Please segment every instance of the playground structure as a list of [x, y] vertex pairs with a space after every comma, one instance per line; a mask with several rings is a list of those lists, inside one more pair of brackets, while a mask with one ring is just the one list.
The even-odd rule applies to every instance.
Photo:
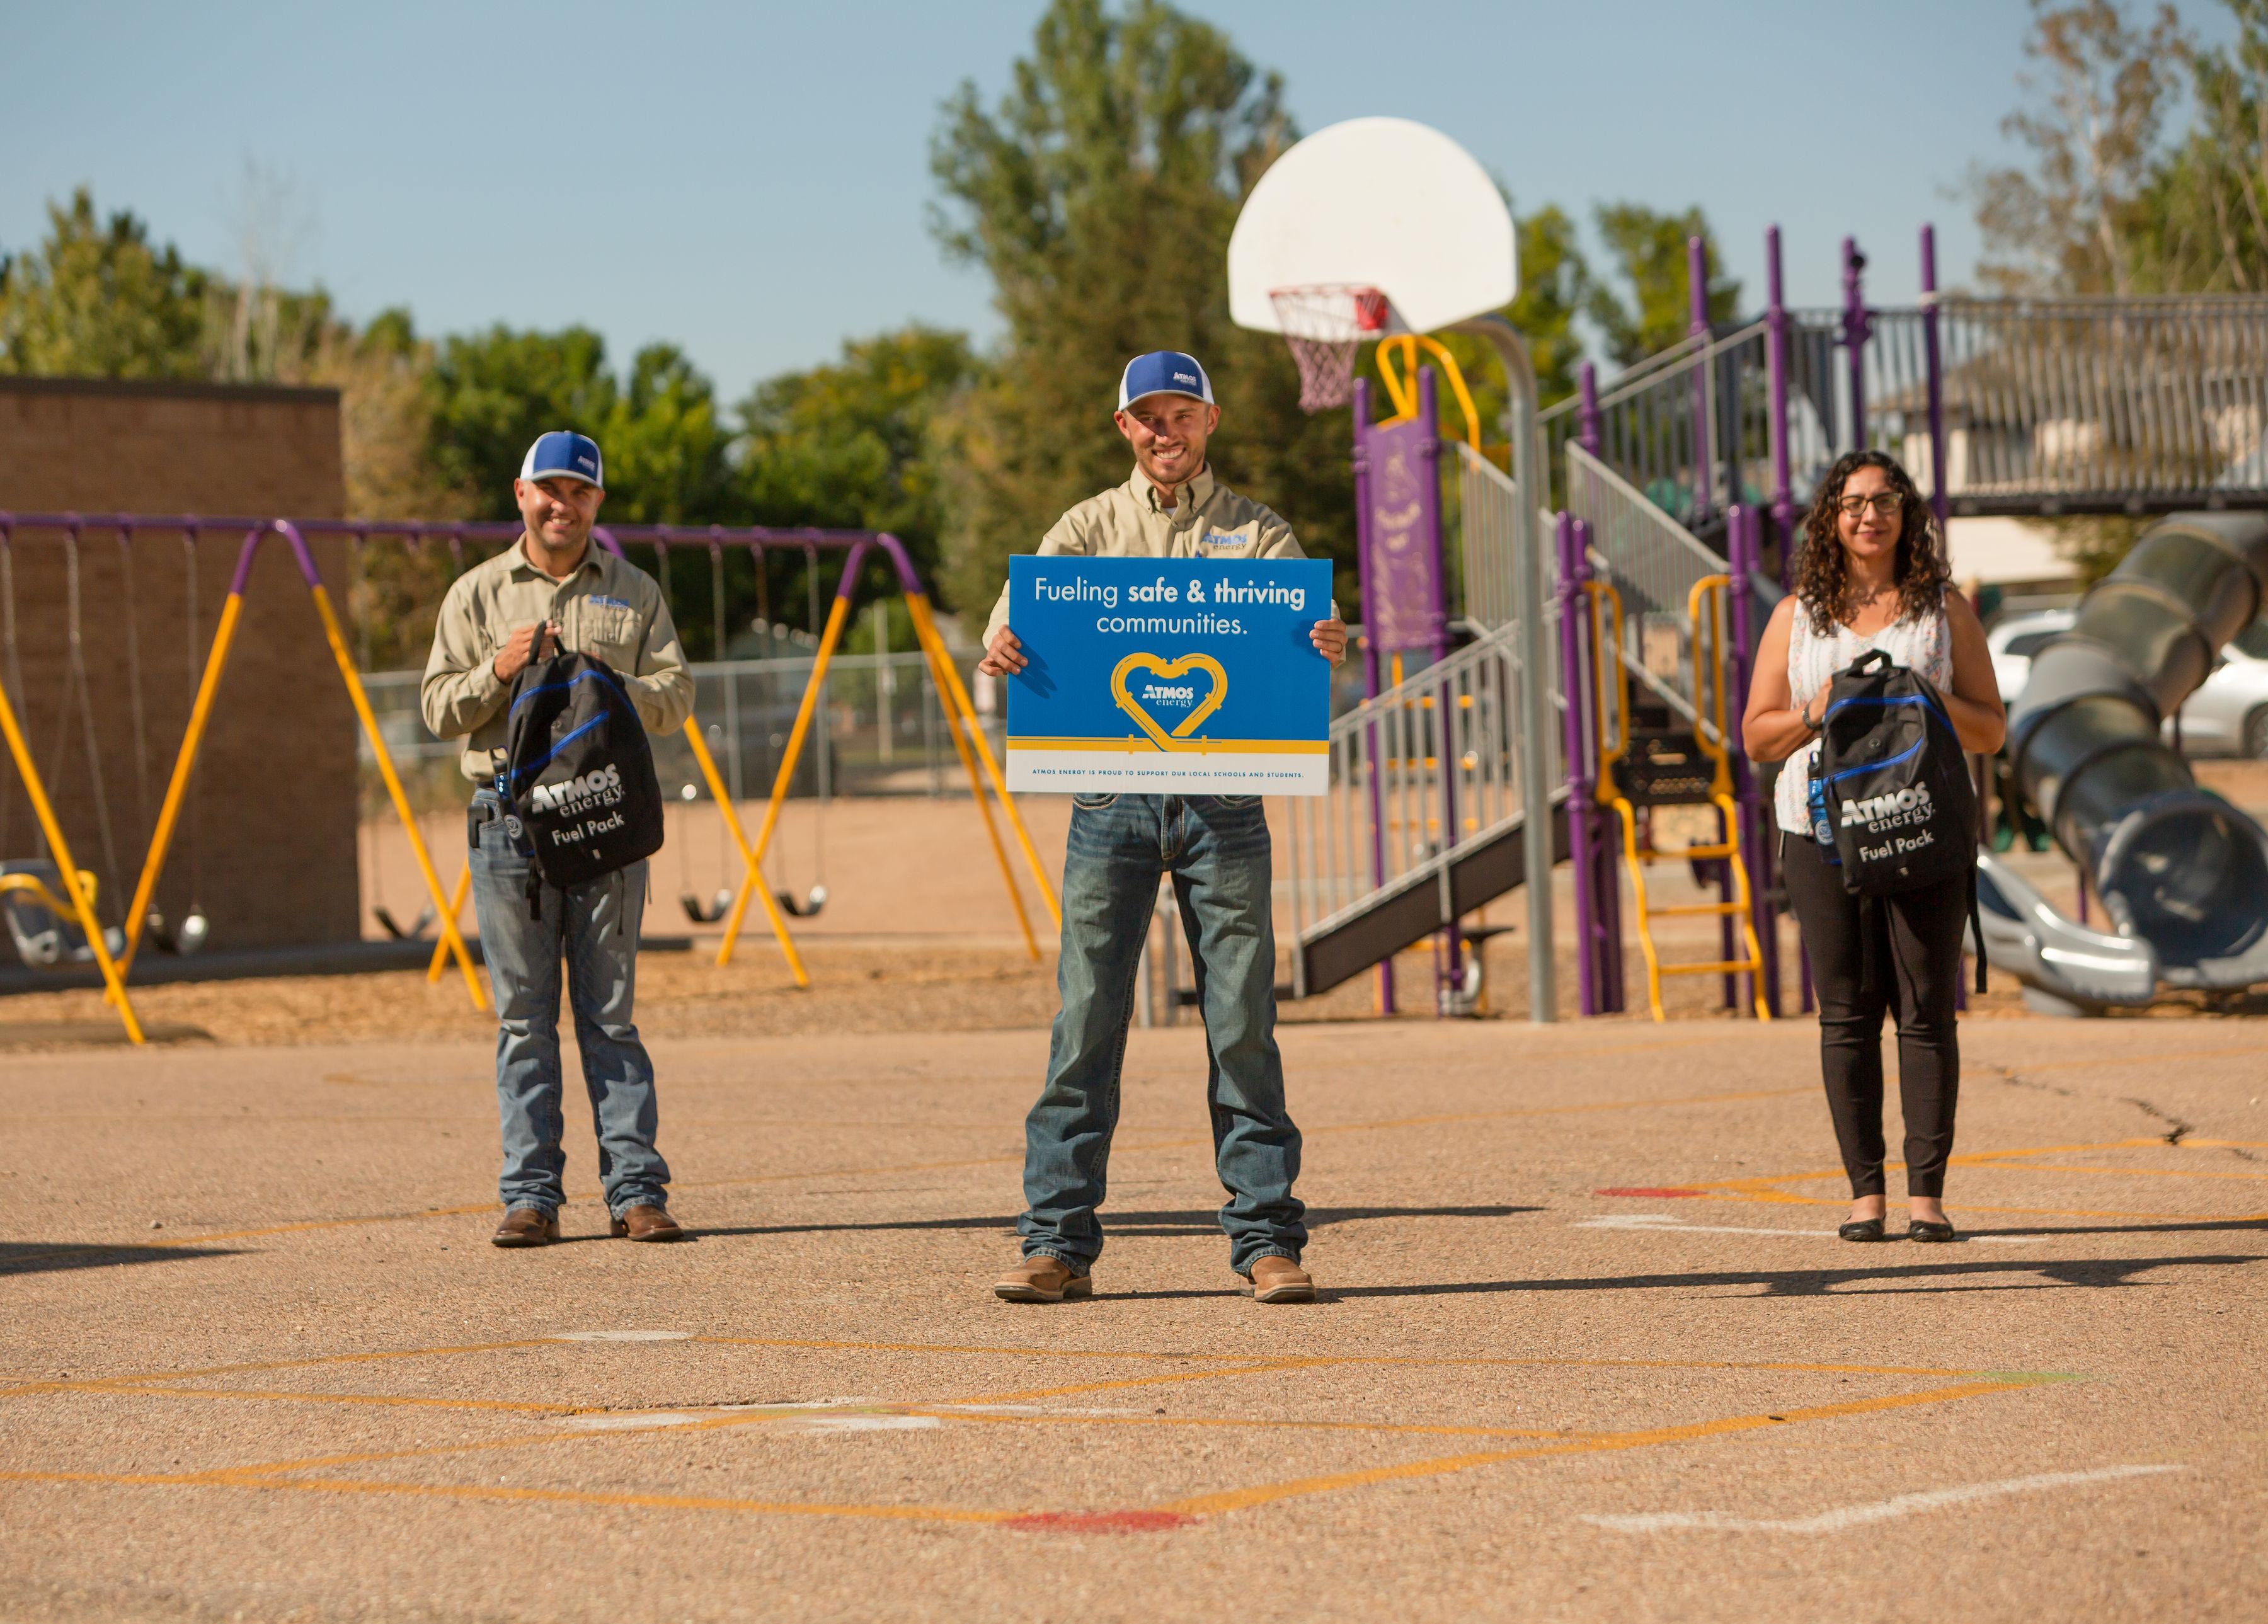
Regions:
[[[1509, 474], [1469, 445], [1457, 445], [1462, 610], [1446, 617], [1463, 645], [1370, 693], [1331, 727], [1332, 792], [1290, 807], [1293, 989], [1314, 994], [1437, 936], [1442, 1011], [1469, 1007], [1471, 980], [1456, 951], [1466, 915], [1565, 857], [1573, 864], [1578, 1006], [1585, 1015], [1625, 1008], [1619, 854], [1630, 872], [1654, 1015], [1663, 969], [1722, 974], [1726, 1005], [1778, 1014], [1782, 998], [1770, 769], [1745, 761], [1728, 721], [1742, 714], [1755, 637], [1784, 588], [1808, 491], [1835, 457], [1859, 445], [1887, 449], [1911, 468], [1939, 517], [2268, 510], [2268, 300], [2252, 297], [1993, 301], [1939, 293], [1932, 231], [1922, 228], [1918, 307], [1869, 306], [1856, 240], [1844, 239], [1841, 307], [1808, 311], [1785, 303], [1778, 229], [1767, 232], [1767, 308], [1756, 320], [1717, 325], [1707, 315], [1705, 245], [1690, 243], [1690, 334], [1604, 387], [1587, 364], [1576, 395], [1529, 419], [1513, 355]], [[2213, 537], [2138, 553], [2121, 585], [2071, 641], [2114, 651], [2088, 656], [2080, 686], [2019, 703], [2015, 737], [2028, 794], [2069, 809], [2057, 833], [2083, 873], [2117, 878], [2117, 937], [2084, 930], [2009, 875], [1987, 953], [2037, 988], [2055, 961], [2104, 944], [2100, 968], [2126, 976], [2124, 999], [2075, 997], [2067, 981], [2043, 1008], [2146, 1001], [2157, 982], [2229, 988], [2268, 980], [2268, 872], [2257, 826], [2142, 747], [2229, 636], [2268, 602], [2259, 547], [2210, 518]], [[1472, 161], [1437, 134], [1389, 120], [1352, 120], [1300, 143], [1256, 187], [1229, 253], [1232, 311], [1241, 325], [1286, 334], [1314, 400], [1365, 344], [1488, 319], [1469, 302], [1484, 290], [1509, 302], [1514, 275], [1485, 276], [1510, 228], [1500, 197], [1454, 181]], [[1649, 937], [1643, 863], [1676, 855], [1717, 888], [1721, 952], [1700, 966], [1663, 966]], [[1552, 1019], [1552, 923], [1543, 885], [1528, 884], [1529, 1018]], [[1668, 854], [1644, 838], [1647, 803], [1712, 808], [1718, 835]], [[1365, 622], [1418, 618], [1432, 606], [1378, 568], [1365, 535]], [[1359, 483], [1372, 460], [1366, 396], [1353, 386]], [[1540, 522], [1557, 535], [1556, 590], [1531, 540]], [[1447, 179], [1398, 189], [1391, 177], [1432, 164]], [[2080, 760], [2052, 751], [2095, 729]], [[2007, 867], [1984, 859], [1988, 893]]]
[[[165, 929], [152, 904], [180, 825], [236, 634], [253, 566], [266, 540], [279, 536], [289, 545], [394, 809], [409, 838], [439, 937], [428, 974], [438, 981], [453, 959], [476, 1008], [487, 1008], [486, 996], [457, 923], [470, 889], [468, 867], [445, 892], [362, 682], [360, 668], [307, 541], [309, 535], [347, 535], [359, 549], [375, 542], [446, 543], [460, 556], [468, 543], [507, 544], [519, 533], [516, 525], [0, 512], [0, 560], [11, 560], [23, 533], [55, 533], [73, 554], [85, 532], [180, 533], [192, 557], [206, 533], [242, 536], [235, 573], [197, 680], [195, 696], [130, 903], [109, 937], [120, 948], [113, 959], [87, 884], [53, 814], [37, 762], [2, 691], [0, 724], [54, 862], [17, 865], [0, 885], [12, 919], [24, 903], [77, 926], [77, 940], [101, 967], [109, 997], [136, 1042], [142, 1040], [125, 988], [143, 940]], [[997, 797], [1051, 915], [1058, 905], [931, 612], [925, 590], [901, 544], [883, 533], [722, 527], [595, 526], [593, 540], [620, 555], [629, 545], [652, 546], [666, 592], [671, 548], [706, 547], [718, 573], [725, 548], [792, 550], [805, 557], [817, 604], [817, 562], [823, 553], [840, 554], [843, 566], [762, 821], [753, 841], [742, 828], [696, 716], [688, 719], [684, 737], [741, 859], [744, 872], [724, 914], [718, 964], [730, 963], [752, 899], [761, 903], [798, 985], [809, 981], [782, 912], [813, 913], [825, 902], [823, 882], [798, 900], [775, 898], [762, 868], [869, 556], [879, 549], [903, 598], [1031, 958], [1040, 951], [986, 790]], [[194, 912], [178, 935], [202, 936]], [[22, 692], [20, 674], [11, 670], [7, 688]], [[12, 650], [13, 591], [7, 594]]]
[[2018, 971], [2034, 1006], [2057, 1013], [2148, 1002], [2158, 985], [2236, 991], [2268, 979], [2268, 831], [2196, 783], [2186, 761], [2161, 739], [2162, 725], [2209, 672], [2219, 650], [2268, 605], [2268, 515], [2181, 513], [2150, 528], [2116, 570], [2082, 600], [2075, 626], [2042, 649], [2012, 716], [2009, 746], [2024, 793], [2042, 812], [2059, 844], [2102, 899], [2112, 929], [2102, 932], [2059, 917], [2007, 866], [1987, 857], [1980, 890], [1992, 957]]

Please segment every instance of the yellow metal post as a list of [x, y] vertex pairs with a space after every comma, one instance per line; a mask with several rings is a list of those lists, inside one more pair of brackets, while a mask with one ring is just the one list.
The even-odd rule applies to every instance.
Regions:
[[436, 912], [443, 942], [459, 963], [476, 1009], [485, 1011], [491, 1007], [452, 913], [420, 831], [325, 589], [318, 584], [310, 590], [333, 655], [374, 755], [395, 810], [403, 825]]
[[110, 953], [62, 829], [47, 795], [4, 687], [0, 687], [0, 727], [55, 861], [73, 913], [85, 936], [131, 1043], [144, 1045], [145, 1037], [127, 995], [121, 970]]
[[124, 925], [125, 950], [120, 962], [122, 979], [132, 966], [201, 746], [240, 614], [242, 598], [232, 592], [225, 602], [193, 705], [191, 716], [162, 805], [151, 844]]
[[[720, 966], [729, 964], [751, 894], [764, 890], [761, 864], [774, 831], [817, 705], [821, 685], [848, 615], [850, 600], [847, 595], [837, 595], [830, 610], [811, 673], [794, 721], [758, 836], [749, 850], [748, 869], [725, 922], [725, 932], [717, 961]], [[769, 893], [765, 892], [767, 908], [772, 907]]]
[[1029, 870], [1057, 927], [1062, 926], [1060, 904], [1012, 795], [1007, 790], [978, 720], [972, 702], [937, 628], [924, 594], [909, 593], [907, 599], [918, 637], [923, 638], [934, 665], [940, 668], [953, 703], [962, 714], [988, 777], [1005, 812]]
[[[449, 908], [449, 916], [453, 921], [460, 917], [463, 906], [468, 895], [471, 876], [469, 856], [466, 866], [460, 872], [453, 889]], [[448, 962], [449, 952], [446, 937], [437, 937], [434, 951], [429, 964], [427, 976], [429, 983], [438, 984]]]
[[[807, 988], [810, 983], [803, 962], [769, 886], [764, 884], [759, 862], [740, 825], [731, 797], [703, 738], [696, 718], [689, 716], [684, 728], [695, 758], [744, 863], [745, 871], [741, 892], [736, 897], [736, 906], [751, 887], [762, 901], [785, 960], [799, 988]], [[720, 949], [719, 965], [726, 962]]]
[[[932, 625], [927, 636], [921, 639], [947, 726], [966, 774], [1030, 957], [1036, 961], [1041, 956], [1010, 863], [992, 815], [968, 737], [964, 735], [963, 715], [953, 688], [954, 678], [950, 658]], [[972, 707], [966, 731], [982, 746], [981, 730], [975, 725]], [[922, 622], [917, 619], [917, 636]]]

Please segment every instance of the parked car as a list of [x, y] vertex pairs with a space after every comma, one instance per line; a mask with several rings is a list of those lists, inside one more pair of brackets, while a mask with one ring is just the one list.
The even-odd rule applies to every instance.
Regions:
[[[2181, 709], [2178, 737], [2185, 754], [2238, 755], [2268, 759], [2268, 620], [2248, 626], [2223, 650], [2212, 672]], [[2032, 658], [2051, 639], [2071, 628], [2076, 618], [2071, 611], [2043, 611], [2009, 618], [1989, 629], [1988, 644], [2003, 702], [2013, 704], [2027, 682]], [[2172, 721], [2163, 730], [2169, 744], [2177, 736]]]
[[2198, 754], [2233, 754], [2268, 760], [2268, 621], [2255, 621], [2225, 647], [2213, 671], [2180, 709], [2180, 736], [2184, 753]]
[[2073, 626], [2076, 615], [2069, 610], [2053, 610], [2012, 616], [1995, 624], [1989, 631], [1987, 640], [1999, 694], [2004, 703], [2012, 704], [2024, 688], [2033, 656], [2050, 640]]

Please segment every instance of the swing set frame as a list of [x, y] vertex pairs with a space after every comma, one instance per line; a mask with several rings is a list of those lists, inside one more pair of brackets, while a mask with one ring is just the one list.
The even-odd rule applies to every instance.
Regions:
[[[0, 683], [0, 727], [61, 874], [70, 903], [101, 969], [107, 994], [133, 1043], [144, 1041], [126, 988], [182, 811], [236, 634], [253, 565], [270, 536], [288, 543], [430, 897], [439, 934], [428, 979], [438, 981], [454, 959], [476, 1010], [491, 1007], [456, 922], [469, 892], [469, 863], [446, 893], [362, 683], [358, 668], [307, 540], [313, 535], [348, 536], [361, 548], [376, 537], [460, 546], [474, 540], [516, 543], [522, 528], [512, 525], [0, 511], [0, 548], [13, 548], [18, 530], [62, 533], [74, 539], [87, 530], [180, 533], [193, 551], [206, 530], [244, 533], [239, 555], [124, 926], [125, 951], [113, 959], [4, 683]], [[936, 623], [926, 592], [902, 544], [888, 533], [762, 527], [595, 526], [593, 540], [622, 557], [627, 543], [652, 545], [664, 558], [669, 547], [749, 548], [762, 570], [768, 549], [794, 549], [815, 564], [822, 550], [846, 555], [834, 599], [757, 836], [749, 841], [696, 716], [688, 716], [684, 735], [745, 866], [715, 962], [729, 966], [752, 898], [760, 900], [798, 987], [809, 987], [806, 972], [762, 869], [815, 714], [831, 659], [847, 625], [863, 567], [878, 548], [896, 577], [1030, 957], [1039, 959], [1039, 947], [986, 791], [997, 797], [1049, 915], [1059, 927], [1060, 906]]]

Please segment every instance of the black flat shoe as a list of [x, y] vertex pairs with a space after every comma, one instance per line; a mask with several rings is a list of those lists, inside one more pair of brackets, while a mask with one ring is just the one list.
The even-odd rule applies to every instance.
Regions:
[[1949, 1222], [1935, 1222], [1916, 1219], [1910, 1222], [1908, 1238], [1911, 1241], [1931, 1243], [1943, 1243], [1954, 1241], [1956, 1238], [1955, 1229]]
[[1885, 1238], [1884, 1220], [1880, 1217], [1846, 1222], [1840, 1224], [1837, 1231], [1839, 1238], [1847, 1242], [1879, 1242]]

